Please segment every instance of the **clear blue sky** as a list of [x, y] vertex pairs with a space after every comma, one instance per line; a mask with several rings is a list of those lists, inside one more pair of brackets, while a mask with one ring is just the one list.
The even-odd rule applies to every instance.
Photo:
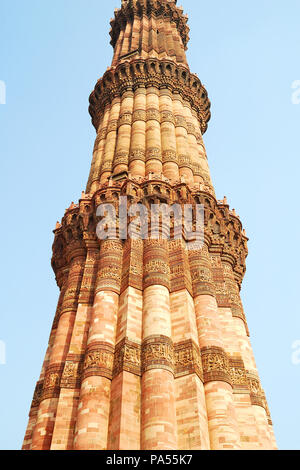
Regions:
[[[112, 49], [109, 43], [109, 21], [121, 0], [0, 0], [0, 79], [7, 84], [6, 105], [0, 105], [1, 195], [1, 306], [0, 339], [6, 343], [7, 365], [0, 365], [0, 449], [20, 449], [35, 383], [38, 378], [57, 302], [58, 292], [50, 265], [53, 228], [71, 202], [78, 200], [87, 180], [95, 135], [87, 110], [89, 94], [111, 61]], [[280, 449], [300, 449], [299, 421], [300, 366], [292, 365], [292, 343], [300, 339], [299, 290], [299, 189], [300, 105], [292, 105], [292, 83], [300, 78], [299, 56], [300, 30], [299, 26], [300, 0], [253, 0], [249, 2], [238, 0], [181, 0], [190, 18], [191, 38], [188, 54], [190, 66], [206, 86], [212, 103], [212, 118], [205, 139], [212, 174], [218, 198], [225, 196], [240, 215], [250, 237], [248, 267], [243, 290], [243, 298], [258, 367], [269, 402]]]

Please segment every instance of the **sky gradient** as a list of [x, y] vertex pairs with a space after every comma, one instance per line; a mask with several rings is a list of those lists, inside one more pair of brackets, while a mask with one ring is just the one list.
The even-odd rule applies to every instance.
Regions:
[[[120, 0], [0, 0], [0, 80], [6, 84], [6, 104], [0, 104], [0, 170], [2, 201], [2, 229], [0, 235], [2, 250], [0, 339], [6, 346], [6, 365], [0, 365], [0, 449], [21, 449], [34, 387], [39, 375], [59, 295], [50, 264], [54, 227], [72, 201], [79, 199], [88, 177], [95, 135], [87, 110], [89, 93], [111, 63], [112, 49], [109, 43], [109, 21]], [[212, 118], [204, 138], [217, 197], [227, 196], [230, 205], [240, 216], [250, 239], [247, 269], [242, 294], [257, 364], [269, 403], [279, 449], [300, 449], [299, 420], [300, 365], [292, 362], [292, 344], [300, 339], [299, 290], [299, 169], [299, 139], [300, 105], [292, 104], [293, 82], [300, 79], [299, 56], [300, 32], [299, 26], [300, 4], [299, 0], [254, 0], [248, 3], [237, 0], [180, 0], [190, 19], [191, 38], [187, 55], [191, 71], [197, 74], [206, 87], [212, 104]]]

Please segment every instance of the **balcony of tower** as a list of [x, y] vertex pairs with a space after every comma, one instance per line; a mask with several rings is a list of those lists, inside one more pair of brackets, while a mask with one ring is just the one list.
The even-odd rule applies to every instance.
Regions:
[[114, 54], [112, 66], [115, 66], [121, 62], [133, 58], [147, 58], [152, 57], [161, 59], [167, 58], [177, 63], [183, 64], [188, 68], [185, 52], [189, 38], [189, 27], [187, 26], [188, 16], [183, 14], [183, 9], [176, 6], [176, 1], [156, 0], [128, 0], [122, 2], [122, 7], [115, 10], [115, 17], [111, 21], [111, 43], [114, 49]]

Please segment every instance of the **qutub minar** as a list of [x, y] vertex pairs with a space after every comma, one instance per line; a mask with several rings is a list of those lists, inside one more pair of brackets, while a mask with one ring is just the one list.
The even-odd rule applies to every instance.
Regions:
[[[255, 363], [240, 295], [247, 253], [247, 238], [239, 218], [225, 200], [217, 201], [211, 180], [203, 139], [210, 117], [210, 103], [205, 89], [198, 77], [190, 72], [185, 53], [189, 37], [187, 18], [175, 0], [123, 0], [111, 23], [111, 43], [114, 49], [112, 65], [98, 82], [90, 98], [90, 112], [97, 135], [87, 188], [78, 204], [72, 204], [56, 227], [52, 263], [60, 291], [59, 301], [41, 374], [34, 394], [23, 450], [56, 450], [140, 450], [275, 449], [276, 445], [270, 415]], [[185, 240], [148, 239], [98, 240], [96, 209], [102, 202], [117, 204], [120, 196], [127, 196], [129, 203], [158, 204], [203, 204], [205, 208], [205, 243], [202, 249], [188, 251]]]

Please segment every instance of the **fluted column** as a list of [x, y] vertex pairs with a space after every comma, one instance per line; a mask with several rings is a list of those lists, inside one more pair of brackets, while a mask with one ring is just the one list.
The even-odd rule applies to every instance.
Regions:
[[185, 115], [181, 97], [178, 93], [174, 93], [173, 98], [173, 110], [175, 116], [176, 128], [176, 132], [177, 152], [179, 163], [179, 171], [180, 175], [186, 179], [187, 184], [192, 184], [194, 181], [188, 141], [187, 124], [185, 119]]
[[191, 251], [190, 256], [190, 261], [193, 283], [195, 308], [197, 327], [199, 338], [199, 343], [202, 353], [202, 359], [204, 374], [206, 401], [211, 448], [214, 450], [237, 449], [241, 448], [240, 438], [234, 404], [233, 393], [230, 377], [228, 359], [225, 351], [218, 311], [208, 256], [208, 251], [205, 245], [201, 252], [195, 251]]
[[85, 242], [87, 249], [87, 254], [80, 293], [78, 302], [78, 306], [72, 336], [61, 382], [61, 388], [57, 410], [55, 424], [51, 446], [51, 450], [73, 450], [73, 445], [74, 435], [80, 391], [81, 379], [81, 374], [86, 346], [94, 295], [95, 279], [99, 249], [98, 241], [86, 239]]
[[166, 48], [168, 52], [168, 56], [172, 59], [176, 61], [175, 44], [174, 45], [173, 33], [172, 28], [170, 22], [166, 20], [165, 23], [165, 33], [164, 35], [166, 43]]
[[49, 363], [58, 325], [58, 321], [60, 317], [64, 297], [67, 285], [68, 275], [68, 267], [63, 267], [58, 270], [57, 275], [57, 279], [60, 289], [60, 293], [56, 311], [48, 343], [47, 351], [45, 357], [39, 379], [36, 385], [33, 398], [29, 415], [29, 420], [22, 448], [22, 450], [32, 450], [32, 444], [33, 434], [37, 423], [39, 407], [43, 396], [43, 391], [45, 376]]
[[131, 145], [129, 161], [129, 172], [134, 177], [145, 177], [145, 166], [146, 144], [146, 110], [147, 106], [146, 97], [146, 89], [143, 87], [139, 87], [135, 90], [134, 97], [134, 103], [131, 133]]
[[91, 192], [92, 193], [96, 191], [99, 187], [100, 181], [100, 173], [101, 167], [103, 163], [104, 152], [106, 140], [107, 131], [110, 115], [111, 106], [108, 103], [105, 108], [101, 122], [98, 131], [95, 143], [93, 157], [89, 179], [87, 186], [87, 193]]
[[117, 139], [118, 131], [118, 121], [120, 114], [120, 104], [121, 100], [119, 96], [113, 99], [111, 107], [111, 112], [110, 112], [106, 138], [105, 145], [104, 156], [101, 167], [100, 179], [100, 183], [104, 183], [112, 174], [114, 155], [115, 155]]
[[176, 147], [176, 139], [175, 124], [173, 110], [172, 93], [166, 88], [160, 90], [160, 102], [161, 124], [161, 141], [162, 147], [163, 169], [163, 174], [172, 182], [179, 181], [179, 172], [178, 159], [176, 155], [177, 148]]
[[151, 173], [158, 174], [162, 173], [161, 139], [160, 120], [159, 95], [159, 91], [156, 87], [147, 88], [147, 109], [146, 116], [147, 114], [146, 131], [146, 176]]
[[32, 450], [32, 441], [33, 435], [37, 421], [40, 402], [41, 402], [46, 371], [48, 366], [54, 342], [58, 324], [57, 320], [60, 313], [63, 299], [65, 292], [65, 288], [62, 288], [60, 294], [58, 305], [55, 317], [51, 331], [47, 349], [40, 376], [35, 388], [34, 394], [29, 414], [29, 419], [24, 440], [22, 450]]
[[81, 450], [103, 450], [107, 449], [108, 426], [114, 353], [116, 334], [117, 316], [119, 303], [120, 281], [122, 262], [122, 241], [105, 240], [101, 242], [99, 266], [96, 284], [96, 290], [86, 351], [83, 372], [74, 443], [74, 449]]
[[172, 326], [172, 338], [175, 349], [175, 368], [176, 378], [175, 382], [177, 426], [178, 434], [178, 449], [183, 450], [210, 450], [210, 444], [205, 395], [203, 381], [203, 374], [201, 356], [197, 331], [195, 311], [192, 293], [192, 284], [187, 251], [183, 240], [177, 240], [169, 242], [169, 255], [171, 275], [171, 284], [170, 303]]
[[32, 445], [32, 450], [50, 450], [58, 403], [58, 399], [60, 391], [60, 382], [64, 367], [73, 329], [84, 266], [85, 258], [85, 248], [76, 246], [69, 245], [70, 265], [66, 290], [64, 294], [58, 325], [52, 350], [45, 376], [41, 402], [39, 408], [36, 426], [33, 434]]
[[[237, 282], [235, 279], [231, 263], [223, 261], [222, 266], [223, 268], [226, 291], [228, 293], [230, 306], [229, 317], [231, 330], [235, 340], [239, 342], [241, 354], [243, 359], [248, 376], [248, 382], [250, 394], [249, 398], [251, 411], [255, 418], [256, 422], [256, 430], [258, 442], [258, 448], [263, 449], [273, 449], [274, 447], [272, 427], [271, 420], [264, 393], [260, 381], [249, 336], [248, 329]], [[245, 426], [242, 431], [245, 432]]]
[[144, 16], [142, 21], [141, 34], [141, 55], [143, 58], [147, 58], [149, 54], [149, 31], [150, 23], [149, 19], [145, 16]]
[[139, 450], [141, 446], [141, 353], [142, 331], [143, 296], [142, 290], [143, 286], [143, 241], [127, 239], [125, 243], [123, 254], [123, 264], [121, 290], [119, 305], [114, 366], [111, 390], [111, 399], [108, 446], [108, 450]]
[[132, 23], [131, 21], [128, 21], [125, 28], [124, 38], [122, 44], [121, 52], [120, 53], [120, 57], [121, 57], [127, 54], [130, 50], [131, 41]]
[[134, 51], [139, 49], [140, 41], [140, 35], [141, 21], [139, 17], [135, 16], [134, 15], [132, 30], [131, 50]]
[[[211, 262], [213, 278], [216, 287], [219, 318], [222, 331], [222, 336], [226, 352], [230, 358], [231, 373], [232, 377], [235, 408], [239, 429], [242, 449], [249, 449], [256, 450], [260, 447], [257, 428], [253, 411], [252, 409], [249, 390], [247, 382], [246, 370], [249, 363], [248, 353], [245, 349], [245, 343], [241, 339], [241, 333], [240, 326], [235, 323], [233, 315], [233, 311], [230, 306], [231, 290], [228, 283], [225, 284], [224, 271], [220, 255], [216, 250], [211, 256]], [[246, 331], [246, 325], [239, 317], [239, 322], [241, 322], [244, 331]]]
[[142, 357], [142, 425], [141, 444], [143, 450], [168, 450], [177, 449], [176, 409], [175, 404], [175, 389], [173, 363], [174, 351], [171, 336], [171, 328], [169, 286], [168, 250], [167, 241], [161, 240], [146, 240], [144, 250], [144, 280], [143, 303], [143, 334]]
[[214, 193], [214, 191], [211, 180], [209, 166], [207, 158], [206, 150], [204, 144], [198, 117], [197, 118], [197, 114], [193, 109], [192, 114], [193, 120], [196, 131], [196, 136], [198, 152], [198, 171], [197, 178], [194, 180], [203, 183], [208, 184], [211, 188]]
[[124, 39], [125, 31], [125, 26], [124, 24], [120, 31], [119, 36], [117, 43], [115, 47], [113, 60], [112, 62], [112, 66], [116, 66], [119, 62], [120, 57], [121, 55], [122, 47]]
[[131, 131], [134, 95], [132, 91], [126, 91], [122, 96], [121, 102], [120, 115], [118, 125], [118, 135], [117, 139], [116, 152], [113, 163], [113, 171], [114, 175], [118, 175], [123, 173], [128, 172], [128, 168], [129, 154], [131, 142]]

